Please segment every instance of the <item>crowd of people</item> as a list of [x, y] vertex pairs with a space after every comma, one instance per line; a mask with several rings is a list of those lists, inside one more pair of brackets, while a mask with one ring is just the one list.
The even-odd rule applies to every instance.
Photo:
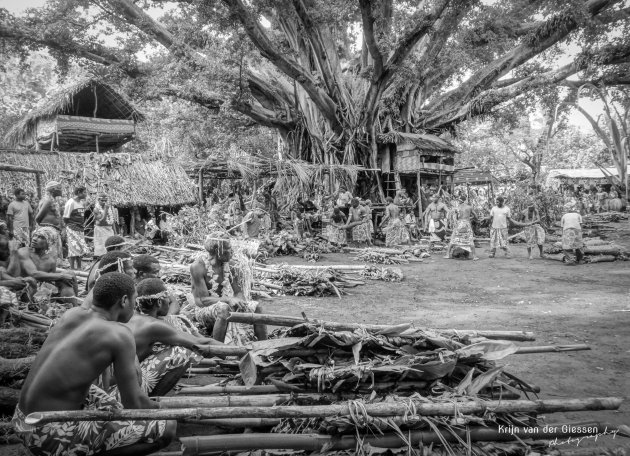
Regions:
[[[205, 252], [190, 266], [190, 294], [177, 297], [160, 278], [160, 260], [147, 254], [133, 256], [125, 250], [130, 243], [114, 232], [115, 214], [105, 195], [99, 195], [94, 211], [96, 229], [93, 252], [89, 250], [84, 236], [86, 189], [79, 186], [63, 208], [57, 203], [62, 187], [55, 181], [46, 184], [46, 194], [35, 210], [25, 201], [24, 191], [16, 188], [14, 200], [7, 207], [7, 222], [0, 236], [0, 304], [2, 322], [13, 307], [30, 300], [43, 286], [55, 286], [54, 299], [66, 303], [67, 309], [53, 326], [26, 379], [14, 417], [16, 431], [33, 454], [70, 454], [87, 445], [92, 452], [126, 449], [136, 454], [147, 454], [165, 446], [174, 435], [175, 423], [166, 421], [88, 422], [33, 427], [25, 423], [25, 416], [36, 411], [117, 408], [156, 408], [150, 397], [168, 394], [189, 366], [224, 343], [245, 343], [268, 338], [266, 326], [241, 327], [229, 322], [230, 312], [264, 312], [260, 304], [246, 299], [242, 272], [234, 266], [231, 240], [237, 229], [245, 238], [256, 238], [269, 222], [269, 212], [255, 203], [243, 217], [238, 198], [232, 194], [225, 217], [228, 228], [210, 233], [204, 241]], [[445, 258], [453, 258], [458, 251], [477, 261], [472, 221], [478, 216], [464, 194], [450, 200], [448, 206], [436, 193], [418, 219], [413, 212], [418, 205], [402, 190], [388, 200], [377, 229], [383, 229], [386, 246], [408, 244], [427, 232], [431, 242], [445, 241], [448, 226], [452, 231]], [[322, 229], [331, 243], [345, 245], [349, 240], [371, 246], [376, 232], [371, 201], [357, 198], [343, 186], [337, 193], [315, 203], [311, 198], [300, 198], [290, 209], [292, 227], [300, 237]], [[483, 218], [490, 224], [490, 257], [495, 257], [498, 248], [510, 257], [508, 229], [511, 224], [523, 228], [530, 260], [536, 247], [542, 258], [545, 234], [537, 207], [533, 202], [521, 213], [514, 215], [502, 196]], [[562, 245], [571, 265], [582, 261], [582, 219], [577, 205], [568, 205], [562, 218]], [[88, 273], [86, 290], [79, 290], [75, 272], [58, 269], [63, 253], [61, 239], [66, 231], [67, 259], [73, 268], [83, 269], [82, 260], [92, 254], [97, 256]]]

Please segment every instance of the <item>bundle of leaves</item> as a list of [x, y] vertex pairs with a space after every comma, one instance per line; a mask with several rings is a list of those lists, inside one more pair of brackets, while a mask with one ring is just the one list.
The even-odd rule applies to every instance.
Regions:
[[402, 270], [398, 268], [380, 268], [376, 266], [370, 265], [366, 265], [365, 269], [360, 272], [360, 275], [366, 278], [374, 280], [381, 280], [391, 282], [399, 282], [403, 280], [404, 276]]
[[266, 282], [282, 287], [280, 293], [284, 295], [303, 296], [316, 296], [320, 297], [329, 296], [336, 296], [340, 297], [343, 293], [341, 289], [343, 284], [335, 271], [331, 269], [308, 270], [296, 268], [289, 266], [284, 266], [272, 273], [262, 273], [263, 280], [262, 285]]

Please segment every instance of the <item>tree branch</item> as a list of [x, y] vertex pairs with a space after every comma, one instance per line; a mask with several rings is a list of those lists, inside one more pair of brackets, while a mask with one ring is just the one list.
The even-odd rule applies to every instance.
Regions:
[[[470, 99], [481, 90], [487, 89], [490, 85], [513, 69], [552, 46], [578, 28], [579, 24], [576, 18], [577, 13], [573, 11], [557, 15], [538, 26], [535, 32], [519, 46], [493, 62], [485, 66], [458, 87], [437, 98], [431, 105], [432, 108], [457, 104]], [[601, 12], [606, 8], [615, 3], [615, 0], [587, 0], [586, 7], [588, 14], [592, 17]]]
[[373, 78], [376, 79], [380, 78], [383, 70], [383, 56], [378, 47], [375, 36], [374, 27], [375, 18], [373, 14], [371, 0], [360, 0], [359, 2], [361, 11], [363, 32], [363, 38], [369, 52], [374, 62], [373, 69]]
[[173, 87], [168, 87], [166, 88], [162, 88], [157, 91], [157, 96], [170, 96], [196, 104], [213, 111], [218, 110], [225, 101], [217, 94], [209, 95], [182, 91]]
[[117, 66], [131, 78], [136, 78], [144, 74], [135, 63], [121, 59], [113, 51], [101, 46], [86, 46], [67, 39], [60, 39], [58, 36], [50, 34], [42, 34], [37, 31], [21, 25], [19, 28], [11, 27], [4, 24], [0, 24], [0, 38], [4, 38], [21, 42], [25, 42], [62, 52], [65, 54], [87, 59], [95, 63], [105, 66]]
[[232, 107], [239, 112], [251, 118], [260, 124], [271, 128], [275, 128], [289, 131], [294, 129], [296, 125], [294, 121], [285, 119], [278, 117], [274, 111], [266, 109], [266, 108], [252, 104], [252, 103], [240, 100], [236, 100], [232, 102]]
[[[489, 112], [495, 106], [512, 99], [530, 90], [547, 85], [563, 81], [568, 77], [588, 67], [589, 59], [579, 58], [572, 63], [558, 69], [539, 74], [532, 75], [504, 88], [487, 90], [481, 93], [469, 102], [439, 112], [424, 120], [423, 126], [430, 129], [443, 128], [464, 119]], [[630, 44], [605, 46], [595, 53], [598, 65], [612, 65], [630, 61]]]
[[169, 49], [175, 45], [176, 41], [172, 34], [167, 29], [152, 18], [139, 7], [130, 0], [107, 0], [110, 5], [118, 12], [123, 15], [126, 20], [148, 35], [152, 37], [165, 47]]
[[276, 50], [259, 23], [250, 13], [241, 0], [223, 0], [244, 27], [247, 34], [254, 45], [258, 48], [262, 55], [275, 65], [278, 69], [291, 78], [296, 80], [305, 90], [317, 106], [324, 117], [330, 122], [332, 127], [337, 131], [341, 131], [341, 126], [336, 115], [336, 106], [333, 100], [323, 90], [318, 87], [314, 78], [301, 66], [293, 59], [283, 55]]

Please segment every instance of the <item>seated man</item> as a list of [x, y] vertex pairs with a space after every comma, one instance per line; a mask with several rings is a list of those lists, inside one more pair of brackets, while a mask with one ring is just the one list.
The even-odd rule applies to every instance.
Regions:
[[210, 338], [200, 336], [195, 330], [186, 332], [179, 330], [157, 318], [159, 314], [167, 311], [170, 301], [170, 297], [165, 285], [159, 278], [148, 278], [138, 283], [136, 313], [126, 325], [131, 328], [136, 344], [136, 352], [141, 367], [143, 379], [143, 387], [150, 396], [162, 396], [169, 392], [185, 372], [190, 365], [198, 363], [203, 357], [202, 353], [206, 345], [218, 344], [223, 345]]
[[135, 280], [136, 272], [131, 257], [129, 253], [116, 250], [108, 252], [100, 258], [96, 265], [90, 273], [86, 285], [88, 292], [92, 289], [97, 279], [104, 274], [111, 272], [118, 272], [123, 273]]
[[[209, 255], [205, 258], [201, 257], [191, 265], [192, 292], [195, 306], [189, 306], [191, 316], [201, 326], [205, 326], [214, 339], [221, 342], [225, 341], [228, 325], [227, 319], [231, 311], [241, 311], [263, 313], [262, 306], [249, 304], [244, 301], [243, 292], [241, 285], [234, 275], [230, 263], [232, 256], [230, 241], [227, 235], [222, 232], [214, 232], [207, 236], [204, 245]], [[266, 325], [254, 325], [254, 336], [259, 340], [267, 340]]]
[[19, 247], [19, 243], [14, 240], [9, 240], [8, 236], [0, 235], [0, 267], [4, 268], [6, 273], [15, 277], [19, 276], [21, 271], [20, 262], [18, 253]]
[[21, 273], [21, 277], [31, 277], [40, 282], [49, 282], [54, 284], [58, 289], [58, 293], [53, 296], [63, 298], [75, 297], [78, 293], [78, 286], [75, 274], [68, 272], [60, 273], [56, 272], [56, 268], [57, 264], [55, 256], [49, 253], [52, 243], [56, 241], [50, 237], [48, 230], [38, 229], [33, 232], [30, 247], [23, 247], [18, 250], [18, 256], [20, 263]]
[[[106, 238], [104, 245], [106, 252], [117, 251], [121, 251], [125, 244], [124, 238], [117, 235]], [[93, 262], [88, 272], [88, 279], [86, 282], [86, 291], [89, 291], [93, 286], [96, 280], [97, 276], [97, 270], [100, 263], [101, 255], [97, 260]]]
[[[33, 455], [64, 455], [123, 454], [146, 455], [165, 447], [175, 435], [176, 423], [171, 421], [101, 421], [52, 423], [39, 427], [25, 424], [27, 414], [42, 411], [57, 411], [108, 408], [146, 409], [159, 407], [140, 390], [135, 363], [136, 354], [134, 337], [130, 329], [119, 323], [127, 323], [133, 315], [136, 294], [133, 280], [123, 274], [113, 273], [100, 277], [94, 288], [94, 300], [89, 309], [74, 308], [66, 312], [53, 327], [33, 363], [22, 388], [12, 423], [18, 436]], [[113, 363], [123, 404], [91, 383]]]

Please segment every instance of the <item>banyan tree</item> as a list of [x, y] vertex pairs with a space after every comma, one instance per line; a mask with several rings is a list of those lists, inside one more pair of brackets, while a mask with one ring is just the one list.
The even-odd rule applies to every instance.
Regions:
[[[379, 151], [401, 133], [442, 137], [471, 116], [493, 115], [505, 105], [557, 97], [559, 92], [589, 82], [601, 85], [628, 84], [630, 8], [615, 0], [575, 0], [563, 1], [499, 0], [495, 1], [453, 0], [399, 1], [389, 0], [185, 0], [147, 4], [126, 0], [50, 0], [48, 6], [25, 19], [3, 14], [0, 32], [6, 50], [22, 52], [45, 47], [54, 55], [73, 56], [105, 69], [112, 78], [131, 78], [135, 94], [144, 97], [174, 97], [209, 108], [236, 111], [279, 132], [287, 155], [317, 163], [343, 163], [378, 169]], [[118, 34], [116, 47], [84, 31], [92, 23]], [[90, 5], [89, 13], [79, 13]]]

